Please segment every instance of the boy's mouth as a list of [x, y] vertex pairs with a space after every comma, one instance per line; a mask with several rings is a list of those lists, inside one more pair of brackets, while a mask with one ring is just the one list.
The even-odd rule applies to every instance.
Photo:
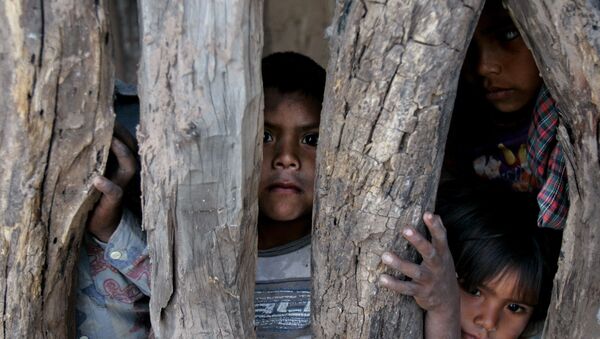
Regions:
[[275, 182], [267, 187], [270, 192], [281, 193], [298, 193], [302, 192], [302, 190], [299, 186], [294, 183], [290, 182]]

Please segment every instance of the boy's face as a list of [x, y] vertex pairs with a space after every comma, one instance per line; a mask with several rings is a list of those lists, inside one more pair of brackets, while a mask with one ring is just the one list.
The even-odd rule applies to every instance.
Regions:
[[469, 51], [468, 68], [469, 76], [476, 78], [478, 84], [484, 92], [485, 97], [497, 110], [507, 113], [518, 111], [534, 101], [542, 83], [537, 66], [529, 49], [528, 49], [506, 10], [499, 5], [495, 6], [491, 5], [484, 9], [473, 37]]
[[516, 272], [510, 270], [491, 281], [473, 290], [468, 291], [461, 288], [460, 297], [461, 335], [462, 339], [481, 339], [485, 338], [504, 339], [517, 339], [525, 329], [533, 312], [533, 307], [520, 299], [517, 287], [518, 279]]
[[314, 100], [298, 93], [282, 94], [277, 90], [267, 87], [265, 94], [263, 160], [259, 190], [259, 208], [262, 215], [276, 221], [291, 221], [312, 213], [316, 149], [318, 141], [321, 106]]

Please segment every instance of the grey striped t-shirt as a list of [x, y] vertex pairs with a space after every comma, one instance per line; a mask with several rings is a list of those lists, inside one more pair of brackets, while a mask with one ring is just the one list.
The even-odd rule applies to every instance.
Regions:
[[255, 324], [258, 338], [310, 338], [310, 275], [311, 269], [310, 264], [311, 256], [310, 235], [282, 246], [258, 252], [255, 295], [254, 299], [255, 305]]

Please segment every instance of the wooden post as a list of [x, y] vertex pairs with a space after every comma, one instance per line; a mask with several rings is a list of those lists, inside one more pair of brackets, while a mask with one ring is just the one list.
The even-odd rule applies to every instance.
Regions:
[[600, 132], [600, 9], [597, 4], [582, 0], [553, 0], [547, 1], [535, 0], [527, 1], [509, 0], [508, 5], [533, 53], [546, 83], [555, 97], [563, 113], [559, 130], [560, 143], [566, 155], [569, 181], [570, 210], [564, 234], [559, 268], [555, 278], [551, 304], [544, 331], [544, 338], [592, 338], [600, 335], [600, 242], [598, 236], [598, 224], [600, 220], [600, 164], [599, 160]]
[[335, 0], [264, 0], [264, 56], [276, 52], [294, 51], [308, 56], [319, 64], [325, 67], [329, 59], [329, 49], [327, 45], [328, 41], [325, 35], [326, 28], [331, 24], [335, 4]]
[[142, 33], [142, 56], [139, 76], [141, 107], [141, 141], [144, 226], [148, 233], [153, 270], [152, 275], [151, 321], [158, 338], [250, 338], [254, 336], [253, 292], [255, 283], [257, 190], [261, 159], [262, 117], [262, 87], [260, 73], [262, 42], [262, 1], [244, 0], [187, 0], [179, 1], [145, 0], [140, 2]]
[[405, 1], [369, 2], [348, 0], [338, 2], [332, 32], [331, 51], [319, 146], [313, 240], [313, 331], [316, 338], [420, 338], [422, 334], [422, 312], [412, 300], [378, 288], [376, 282], [383, 269], [379, 264], [382, 251], [393, 250], [405, 257], [416, 257], [399, 234], [404, 225], [422, 226], [422, 213], [433, 206], [460, 68], [481, 7], [481, 1]]
[[132, 84], [137, 83], [137, 76], [138, 64], [140, 56], [140, 43], [137, 4], [137, 0], [107, 0], [107, 11], [110, 18], [110, 30], [113, 38], [114, 50], [114, 59], [115, 77], [127, 83]]
[[0, 6], [0, 81], [3, 91], [0, 100], [2, 144], [0, 150], [0, 216], [2, 232], [0, 243], [0, 309], [0, 338], [65, 338], [74, 335], [73, 311], [69, 306], [70, 299], [75, 296], [72, 283], [77, 275], [73, 273], [86, 216], [94, 201], [90, 193], [91, 179], [95, 173], [103, 173], [112, 133], [112, 73], [104, 1], [60, 0], [50, 1], [6, 0]]

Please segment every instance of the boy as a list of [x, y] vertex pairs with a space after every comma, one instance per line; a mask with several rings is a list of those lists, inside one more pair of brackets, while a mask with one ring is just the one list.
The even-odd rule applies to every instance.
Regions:
[[[258, 337], [297, 338], [310, 336], [310, 240], [315, 160], [321, 107], [325, 82], [325, 70], [307, 57], [289, 52], [273, 54], [263, 60], [263, 83], [265, 91], [263, 162], [259, 187], [258, 256], [255, 293], [256, 329]], [[119, 169], [111, 179], [100, 177], [94, 180], [95, 187], [104, 194], [88, 220], [88, 229], [97, 239], [96, 243], [107, 249], [99, 255], [110, 264], [119, 265], [119, 259], [128, 258], [128, 270], [125, 274], [111, 267], [110, 272], [122, 279], [122, 283], [131, 291], [141, 290], [148, 295], [146, 286], [138, 281], [128, 281], [133, 271], [136, 277], [144, 277], [147, 281], [150, 271], [146, 249], [139, 251], [140, 244], [146, 243], [134, 217], [125, 211], [121, 219], [121, 202], [122, 192], [135, 171], [135, 158], [119, 140], [114, 140], [111, 148], [117, 157]], [[100, 332], [90, 332], [95, 320], [78, 320], [78, 335], [85, 334], [91, 338], [101, 336]], [[101, 281], [90, 285], [89, 291], [106, 296], [109, 292]], [[116, 314], [104, 309], [100, 316], [115, 318]], [[81, 292], [78, 299], [85, 301], [91, 298]], [[90, 307], [90, 303], [77, 302], [83, 308]], [[139, 329], [135, 324], [130, 324], [129, 328]], [[122, 331], [120, 336], [132, 336]], [[129, 316], [131, 322], [135, 316]]]
[[255, 313], [257, 336], [264, 338], [294, 338], [310, 336], [310, 269], [311, 251], [310, 242], [316, 149], [318, 143], [320, 114], [325, 82], [325, 72], [318, 64], [304, 56], [289, 52], [270, 55], [263, 60], [263, 83], [265, 90], [263, 161], [259, 189], [258, 252], [255, 298]]
[[556, 127], [558, 119], [558, 109], [544, 85], [534, 60], [508, 13], [502, 6], [501, 1], [492, 0], [486, 2], [470, 46], [463, 71], [463, 80], [460, 87], [448, 145], [447, 168], [452, 175], [458, 177], [479, 177], [484, 179], [504, 182], [517, 191], [539, 192], [538, 203], [541, 209], [538, 222], [539, 226], [562, 229], [568, 208], [566, 176], [564, 161], [556, 140]]

